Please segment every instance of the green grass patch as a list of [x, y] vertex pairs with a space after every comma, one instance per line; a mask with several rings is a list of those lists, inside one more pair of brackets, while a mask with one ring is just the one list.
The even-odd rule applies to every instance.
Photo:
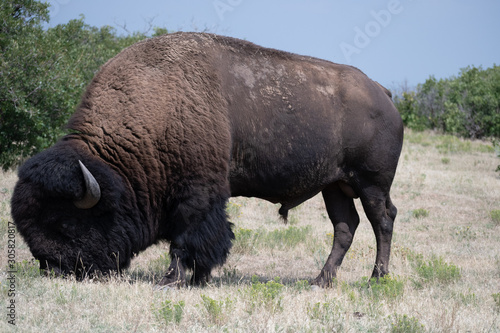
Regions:
[[490, 216], [493, 222], [496, 226], [500, 225], [500, 210], [493, 210], [491, 211], [490, 212]]
[[450, 284], [457, 281], [461, 278], [461, 272], [460, 268], [453, 264], [450, 264], [444, 261], [442, 257], [433, 256], [430, 260], [424, 260], [423, 255], [418, 254], [408, 257], [413, 262], [413, 266], [417, 274], [418, 278], [413, 281], [417, 289], [423, 288], [425, 284], [433, 283], [446, 284]]
[[205, 310], [211, 323], [212, 323], [218, 326], [223, 326], [231, 315], [233, 306], [233, 301], [229, 297], [223, 300], [217, 300], [213, 299], [208, 296], [201, 294], [202, 302], [202, 306]]
[[260, 282], [258, 276], [252, 276], [252, 280], [250, 288], [242, 290], [244, 297], [249, 300], [249, 305], [247, 309], [248, 313], [253, 313], [255, 309], [262, 308], [266, 311], [274, 314], [283, 311], [283, 292], [285, 287], [281, 282], [279, 277], [265, 283]]
[[425, 209], [421, 208], [420, 208], [412, 211], [412, 216], [415, 218], [419, 219], [423, 218], [428, 217], [429, 213], [429, 211]]
[[251, 229], [239, 228], [234, 232], [235, 236], [231, 250], [232, 253], [245, 254], [252, 254], [256, 248], [257, 244], [259, 240], [260, 234], [259, 232]]
[[30, 260], [23, 260], [20, 262], [15, 263], [15, 267], [14, 270], [16, 273], [16, 277], [23, 278], [30, 278], [28, 279], [36, 278], [41, 276], [41, 273], [39, 267], [39, 261], [34, 259]]
[[154, 274], [155, 275], [161, 275], [165, 273], [170, 265], [171, 261], [170, 255], [166, 252], [157, 258], [152, 260], [148, 262], [148, 268], [149, 272]]
[[478, 298], [475, 293], [469, 291], [468, 293], [458, 293], [455, 299], [459, 299], [465, 306], [477, 306], [478, 302]]
[[313, 228], [309, 225], [304, 227], [296, 227], [292, 226], [284, 229], [278, 229], [271, 231], [263, 233], [262, 237], [263, 245], [270, 248], [275, 249], [279, 249], [284, 250], [292, 248], [301, 243], [305, 243]]
[[391, 317], [391, 322], [390, 333], [421, 333], [426, 332], [425, 326], [418, 321], [418, 319], [407, 315], [402, 315], [396, 314]]
[[229, 200], [226, 206], [226, 213], [229, 217], [233, 219], [241, 217], [242, 213], [241, 212], [241, 205], [230, 201]]
[[307, 314], [310, 319], [320, 324], [329, 331], [335, 331], [340, 332], [344, 331], [344, 327], [343, 312], [341, 307], [333, 301], [327, 302], [318, 302], [311, 304], [310, 302], [307, 306]]
[[463, 140], [455, 136], [449, 135], [445, 135], [437, 137], [440, 142], [435, 146], [441, 154], [456, 153], [467, 153], [472, 151], [472, 145], [470, 141]]
[[496, 312], [500, 313], [500, 293], [495, 293], [493, 294], [492, 295], [494, 301], [495, 307]]
[[309, 226], [299, 227], [291, 226], [286, 228], [269, 231], [262, 228], [256, 230], [240, 228], [235, 231], [235, 239], [233, 242], [232, 252], [235, 253], [245, 254], [253, 253], [259, 247], [271, 249], [285, 250], [293, 248], [299, 244], [306, 243], [312, 231], [312, 227], [308, 225]]
[[354, 283], [354, 287], [359, 290], [360, 294], [367, 296], [373, 300], [378, 301], [384, 299], [388, 300], [392, 300], [400, 298], [404, 293], [405, 282], [401, 277], [387, 275], [387, 276], [377, 279], [373, 278], [369, 280], [363, 279], [363, 281]]
[[164, 324], [168, 326], [172, 323], [179, 324], [183, 318], [185, 303], [184, 301], [174, 302], [170, 300], [165, 300], [157, 306], [153, 306], [153, 312], [156, 318], [159, 322]]
[[477, 233], [473, 230], [471, 226], [460, 226], [455, 229], [455, 232], [453, 236], [459, 241], [468, 241], [475, 240], [477, 237]]
[[305, 280], [300, 280], [295, 282], [294, 288], [297, 292], [301, 293], [302, 292], [311, 290], [311, 286], [309, 281]]
[[429, 134], [425, 132], [417, 131], [406, 131], [405, 134], [404, 140], [409, 143], [422, 145], [423, 146], [429, 146], [431, 143]]

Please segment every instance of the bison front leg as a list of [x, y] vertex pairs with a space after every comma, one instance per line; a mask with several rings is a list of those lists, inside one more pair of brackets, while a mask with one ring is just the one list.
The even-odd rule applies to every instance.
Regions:
[[181, 287], [185, 285], [185, 268], [181, 258], [182, 257], [175, 253], [177, 252], [174, 245], [171, 245], [171, 251], [170, 249], [171, 257], [171, 263], [165, 275], [159, 283], [160, 286], [164, 286], [168, 288], [174, 288]]
[[211, 272], [214, 267], [223, 265], [228, 255], [234, 238], [234, 234], [231, 229], [232, 224], [227, 219], [225, 208], [227, 199], [223, 198], [210, 200], [211, 206], [207, 206], [198, 200], [191, 202], [185, 202], [179, 206], [176, 222], [177, 228], [172, 236], [170, 254], [172, 262], [167, 273], [160, 283], [163, 285], [175, 285], [180, 286], [185, 283], [185, 273], [186, 269], [192, 270], [193, 274], [191, 280], [192, 285], [203, 285], [210, 281]]
[[340, 266], [346, 253], [350, 247], [356, 230], [359, 223], [359, 216], [354, 205], [353, 199], [343, 192], [337, 183], [329, 186], [322, 191], [323, 196], [328, 214], [334, 227], [334, 238], [331, 252], [319, 276], [314, 280], [313, 284], [322, 287], [330, 287], [336, 275], [337, 270]]

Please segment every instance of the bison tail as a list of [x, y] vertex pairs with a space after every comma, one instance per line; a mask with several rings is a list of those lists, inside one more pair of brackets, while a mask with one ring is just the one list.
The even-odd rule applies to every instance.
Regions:
[[283, 220], [284, 224], [287, 224], [288, 222], [288, 213], [289, 209], [288, 209], [283, 206], [278, 211], [282, 220]]

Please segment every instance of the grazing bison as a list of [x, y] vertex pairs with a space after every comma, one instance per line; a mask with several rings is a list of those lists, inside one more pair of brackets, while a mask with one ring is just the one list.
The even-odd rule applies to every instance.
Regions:
[[178, 33], [142, 41], [126, 49], [103, 66], [89, 85], [68, 125], [71, 132], [52, 147], [28, 160], [19, 170], [19, 178], [12, 200], [12, 213], [15, 224], [43, 269], [51, 269], [62, 274], [74, 273], [79, 276], [98, 271], [106, 272], [127, 268], [133, 255], [162, 239], [170, 242], [171, 264], [160, 285], [183, 285], [186, 270], [193, 270], [191, 282], [197, 284], [207, 282], [213, 268], [224, 263], [229, 253], [234, 235], [225, 213], [225, 206], [230, 196], [258, 197], [282, 205], [279, 213], [286, 218], [288, 210], [321, 192], [334, 228], [334, 241], [331, 253], [314, 284], [328, 286], [351, 244], [359, 219], [352, 199], [359, 197], [376, 236], [377, 252], [373, 277], [380, 277], [388, 272], [392, 232], [396, 211], [389, 194], [401, 149], [403, 137], [402, 121], [391, 100], [390, 92], [355, 68], [261, 47], [245, 41], [210, 34]]

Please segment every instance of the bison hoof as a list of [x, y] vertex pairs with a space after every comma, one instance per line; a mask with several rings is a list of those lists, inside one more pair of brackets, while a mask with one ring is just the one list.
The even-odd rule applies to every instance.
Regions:
[[153, 291], [165, 291], [174, 290], [178, 289], [178, 287], [169, 285], [163, 285], [155, 284], [153, 287]]
[[312, 286], [316, 286], [322, 288], [330, 288], [334, 286], [336, 279], [332, 274], [325, 274], [321, 273], [311, 284]]
[[185, 277], [182, 271], [180, 272], [176, 272], [175, 270], [171, 270], [164, 276], [158, 284], [160, 286], [172, 289], [184, 287], [185, 285]]
[[177, 289], [185, 286], [185, 282], [183, 280], [177, 279], [172, 279], [167, 276], [166, 276], [162, 278], [162, 280], [156, 285], [155, 289], [163, 289], [161, 290], [170, 289]]
[[311, 286], [311, 291], [316, 292], [320, 291], [324, 288], [322, 288], [320, 286], [313, 284]]

